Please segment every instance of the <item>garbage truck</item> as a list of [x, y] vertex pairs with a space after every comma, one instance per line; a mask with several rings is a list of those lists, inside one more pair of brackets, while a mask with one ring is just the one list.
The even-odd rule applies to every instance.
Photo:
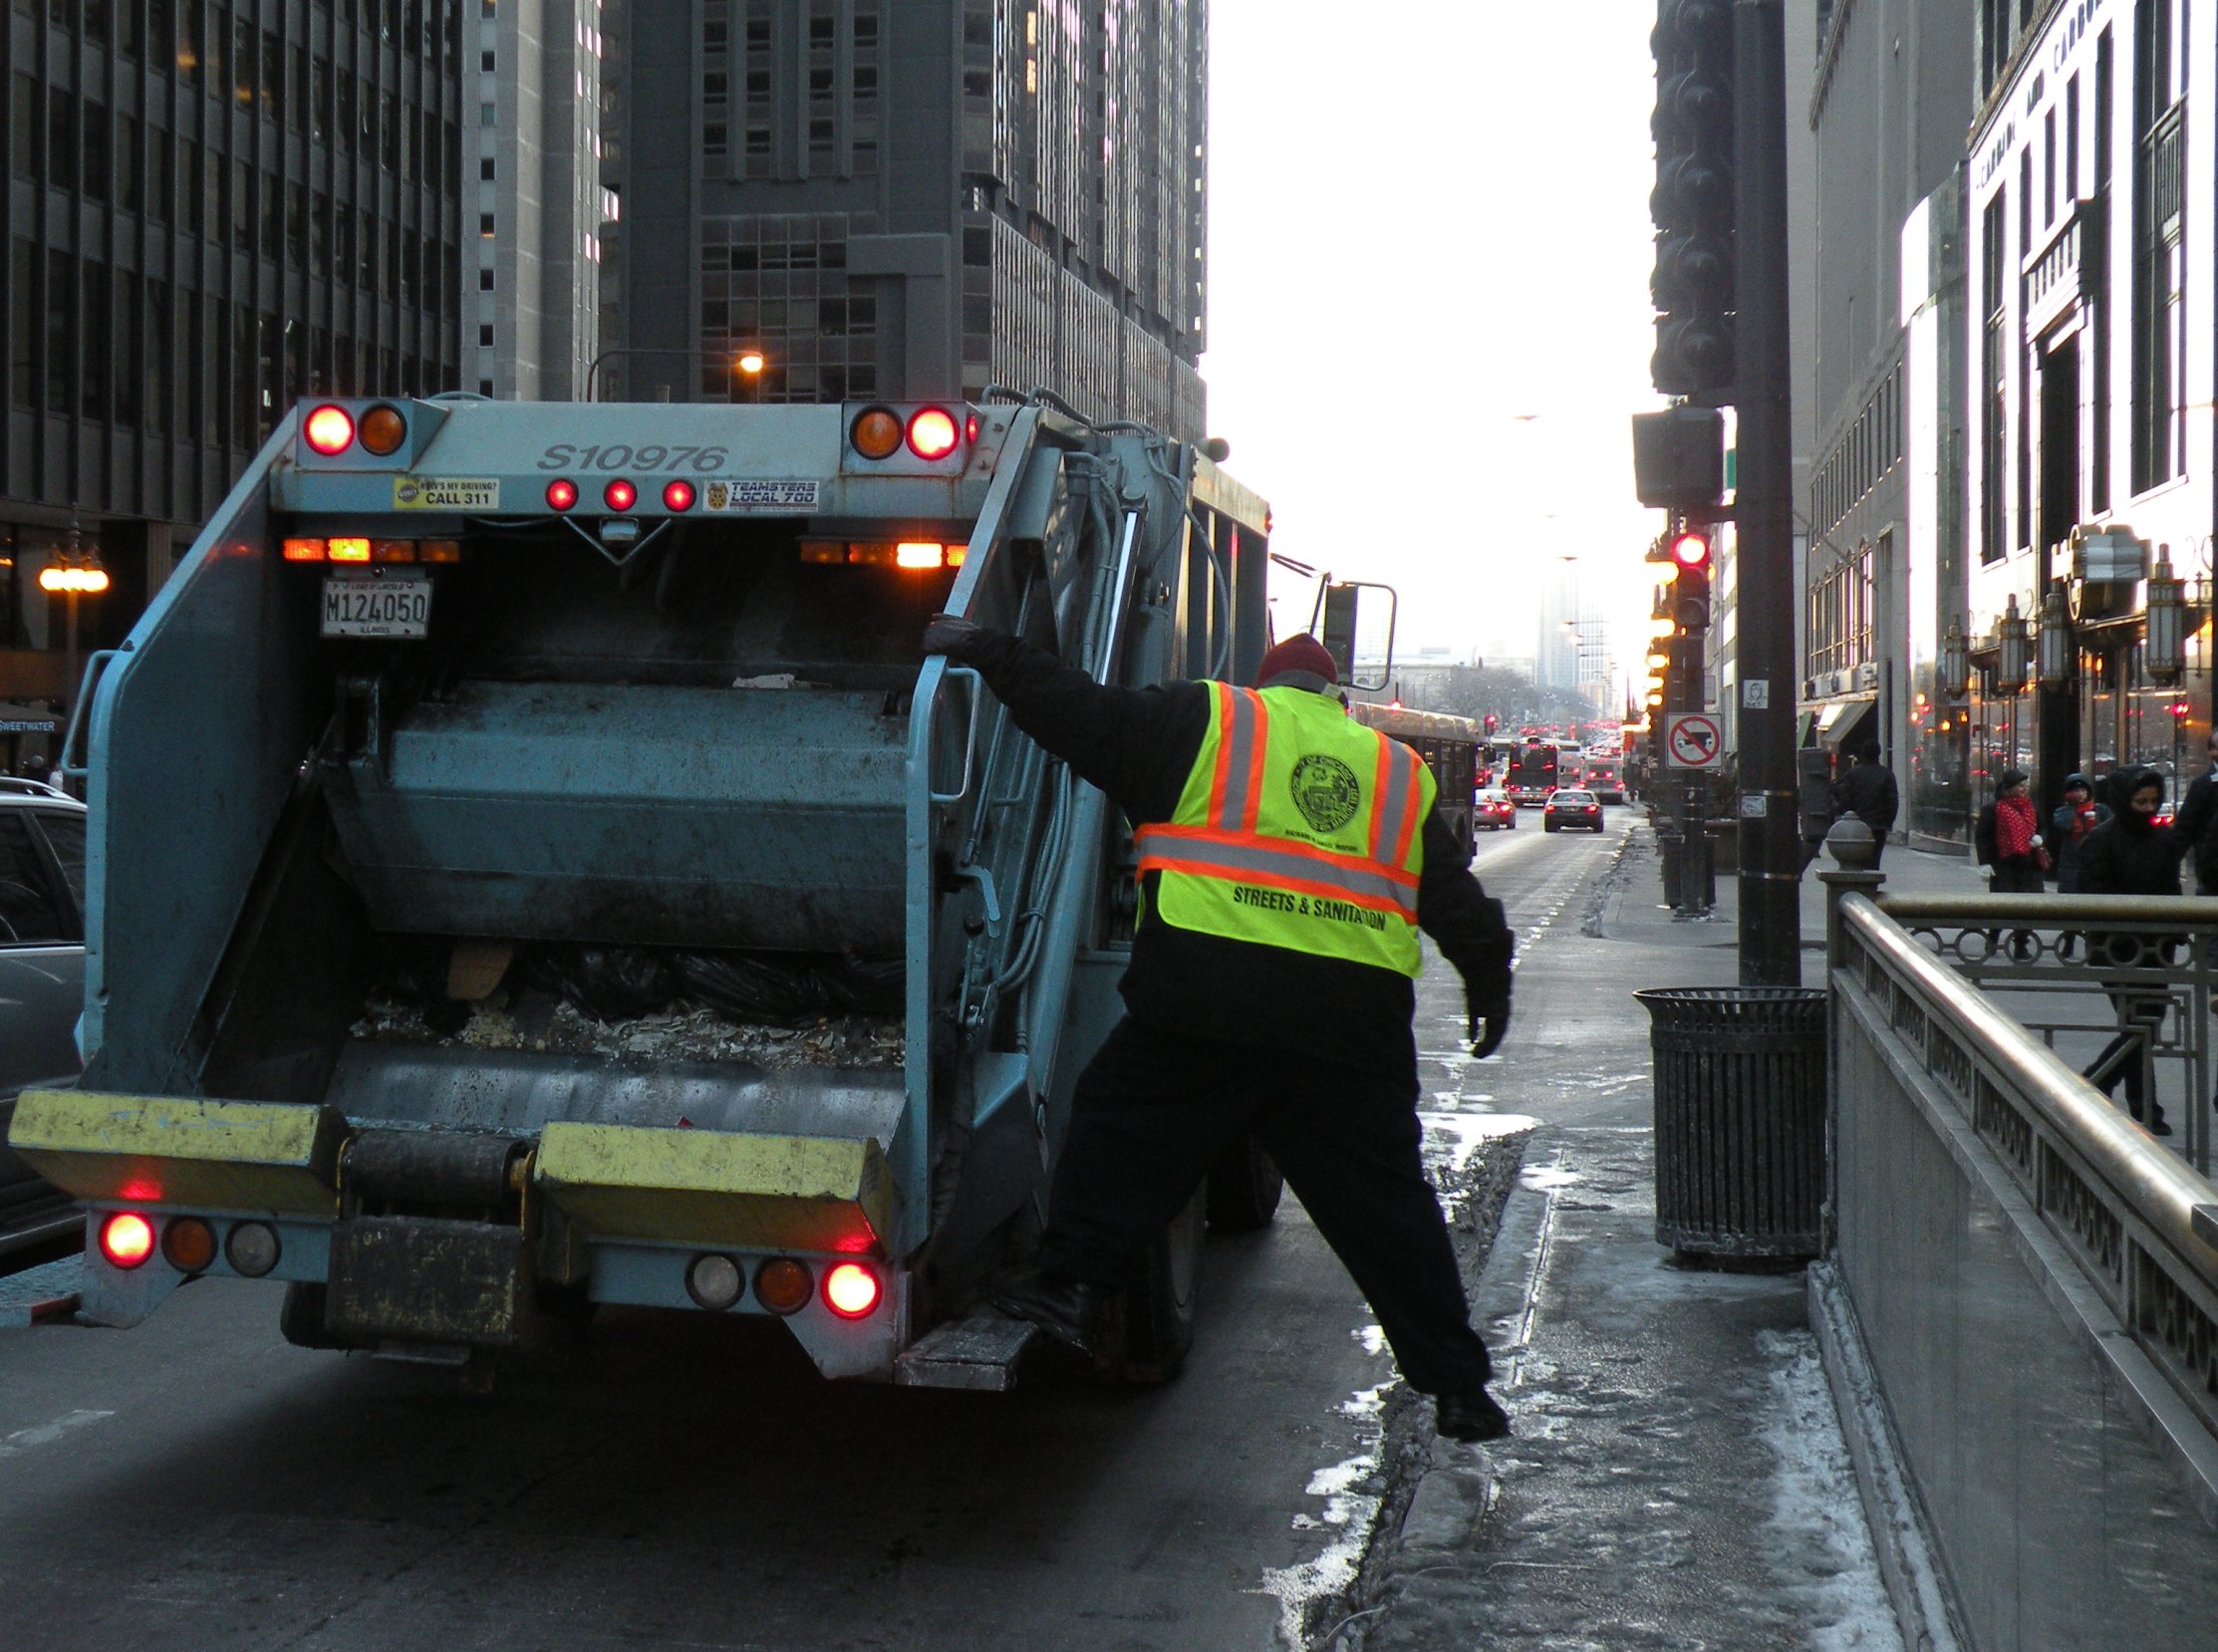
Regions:
[[[1137, 906], [1132, 839], [1116, 810], [1018, 731], [975, 674], [920, 653], [927, 618], [945, 609], [1025, 634], [1106, 684], [1209, 675], [1249, 682], [1266, 643], [1267, 507], [1202, 449], [1132, 423], [1088, 421], [1048, 397], [994, 393], [982, 401], [793, 406], [516, 404], [462, 396], [316, 400], [292, 409], [122, 647], [94, 658], [65, 749], [91, 803], [83, 1083], [21, 1097], [8, 1145], [87, 1210], [81, 1319], [128, 1328], [196, 1278], [266, 1279], [290, 1341], [487, 1370], [550, 1345], [601, 1303], [779, 1320], [827, 1377], [1005, 1388], [1030, 1328], [971, 1307], [978, 1281], [1035, 1241], [1076, 1076], [1113, 1023]], [[1125, 1292], [1119, 1358], [1137, 1374], [1173, 1369], [1191, 1338], [1201, 1225], [1267, 1222], [1278, 1192], [1269, 1162], [1244, 1143], [1155, 1246]]]

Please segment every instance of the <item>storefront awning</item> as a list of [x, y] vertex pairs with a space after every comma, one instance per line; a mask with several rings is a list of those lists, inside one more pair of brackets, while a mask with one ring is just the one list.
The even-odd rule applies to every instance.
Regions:
[[0, 700], [0, 735], [25, 734], [58, 735], [63, 727], [60, 713], [15, 702]]
[[1870, 733], [1876, 705], [1875, 696], [1831, 701], [1819, 709], [1815, 728], [1816, 742], [1835, 753], [1845, 746], [1851, 749]]

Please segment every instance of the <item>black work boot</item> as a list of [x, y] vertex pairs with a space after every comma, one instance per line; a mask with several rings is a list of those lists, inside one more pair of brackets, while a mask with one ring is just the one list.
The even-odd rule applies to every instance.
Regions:
[[1510, 1419], [1484, 1387], [1462, 1394], [1445, 1394], [1438, 1397], [1436, 1403], [1436, 1427], [1441, 1436], [1463, 1442], [1481, 1442], [1508, 1438], [1512, 1432]]
[[1032, 1323], [1053, 1340], [1091, 1358], [1106, 1288], [1097, 1284], [1060, 1279], [1044, 1273], [1033, 1271], [999, 1276], [986, 1284], [982, 1293], [986, 1301], [1006, 1315]]

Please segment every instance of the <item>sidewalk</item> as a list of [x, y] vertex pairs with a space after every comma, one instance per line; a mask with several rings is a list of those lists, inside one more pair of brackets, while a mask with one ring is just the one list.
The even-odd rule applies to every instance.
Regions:
[[[1447, 1652], [1472, 1646], [1774, 1652], [1793, 1647], [1900, 1648], [1806, 1315], [1802, 1275], [1680, 1267], [1656, 1240], [1648, 1019], [1629, 994], [1641, 986], [1733, 984], [1737, 973], [1735, 883], [1721, 877], [1718, 909], [1707, 922], [1677, 922], [1663, 906], [1652, 836], [1637, 828], [1581, 925], [1552, 924], [1520, 961], [1517, 1019], [1503, 1063], [1472, 1069], [1462, 1097], [1436, 1097], [1443, 1107], [1532, 1115], [1521, 1177], [1474, 1292], [1475, 1316], [1498, 1359], [1498, 1391], [1514, 1418], [1515, 1438], [1491, 1449], [1435, 1443], [1396, 1537], [1385, 1543], [1377, 1606], [1334, 1645]], [[1968, 861], [1893, 847], [1883, 866], [1891, 891], [1975, 893], [1982, 887]], [[1822, 983], [1823, 892], [1811, 869], [1802, 894], [1803, 984]]]

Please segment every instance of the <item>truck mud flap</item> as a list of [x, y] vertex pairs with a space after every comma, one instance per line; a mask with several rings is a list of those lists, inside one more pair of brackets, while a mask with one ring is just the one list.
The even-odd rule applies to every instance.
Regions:
[[8, 1143], [39, 1175], [77, 1199], [96, 1204], [131, 1204], [333, 1219], [338, 1213], [338, 1163], [348, 1126], [337, 1110], [322, 1106], [135, 1096], [78, 1090], [25, 1092], [18, 1100]]
[[558, 1122], [545, 1127], [536, 1157], [533, 1178], [544, 1195], [581, 1234], [596, 1237], [741, 1249], [846, 1254], [883, 1254], [892, 1227], [897, 1195], [884, 1153], [875, 1139], [766, 1135]]

